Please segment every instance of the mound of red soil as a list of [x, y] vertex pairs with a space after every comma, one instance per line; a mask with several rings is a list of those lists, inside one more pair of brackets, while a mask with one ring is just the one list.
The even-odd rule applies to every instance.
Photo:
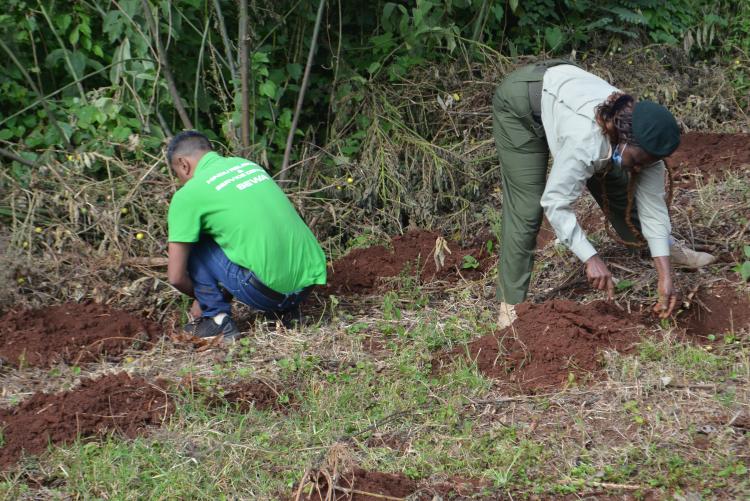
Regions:
[[[438, 280], [456, 281], [462, 276], [468, 278], [478, 278], [493, 265], [494, 259], [483, 245], [464, 249], [453, 243], [448, 244], [450, 252], [443, 252], [445, 260], [438, 272], [434, 256], [438, 233], [418, 230], [409, 232], [402, 236], [396, 236], [391, 241], [392, 249], [385, 246], [376, 246], [353, 250], [342, 258], [334, 262], [329, 270], [327, 292], [336, 294], [357, 293], [366, 293], [377, 289], [380, 279], [394, 277], [407, 270], [412, 275], [418, 274], [423, 282]], [[476, 261], [477, 268], [465, 267], [464, 256], [472, 256]]]
[[[565, 384], [571, 372], [578, 378], [598, 369], [600, 362], [600, 352], [605, 348], [627, 353], [639, 339], [639, 318], [620, 309], [612, 303], [601, 301], [585, 304], [581, 304], [565, 300], [555, 300], [538, 304], [523, 303], [517, 307], [518, 318], [512, 326], [492, 335], [482, 337], [468, 344], [469, 356], [477, 362], [478, 368], [484, 375], [511, 383], [522, 391], [527, 392]], [[437, 356], [435, 367], [438, 371], [447, 361], [467, 355], [463, 346]]]
[[691, 132], [683, 136], [679, 148], [666, 160], [674, 171], [674, 178], [681, 186], [693, 187], [698, 179], [704, 182], [713, 177], [722, 179], [727, 171], [733, 171], [748, 174], [750, 169], [750, 134], [735, 134]]
[[678, 326], [683, 327], [688, 335], [701, 339], [713, 334], [719, 339], [724, 333], [750, 329], [750, 294], [737, 292], [735, 286], [723, 282], [707, 290], [700, 290], [692, 304], [690, 309], [677, 317]]
[[[306, 501], [319, 501], [330, 499], [337, 501], [380, 501], [384, 499], [403, 499], [408, 498], [417, 501], [433, 501], [437, 499], [474, 499], [473, 495], [486, 486], [484, 482], [477, 480], [454, 478], [444, 481], [429, 482], [428, 485], [422, 485], [402, 474], [393, 474], [368, 471], [357, 468], [346, 474], [341, 475], [328, 498], [329, 484], [325, 475], [319, 474], [317, 480], [310, 493], [308, 485], [300, 499]], [[296, 499], [296, 495], [291, 498]]]
[[0, 318], [0, 358], [16, 366], [23, 365], [48, 367], [60, 361], [72, 364], [91, 362], [105, 357], [114, 357], [144, 341], [155, 341], [162, 331], [157, 324], [122, 311], [112, 309], [105, 305], [93, 303], [71, 303], [37, 310], [10, 312]]
[[83, 379], [77, 389], [57, 394], [36, 393], [16, 407], [0, 409], [0, 425], [4, 442], [0, 452], [0, 469], [7, 469], [19, 459], [24, 451], [28, 454], [37, 454], [45, 451], [48, 445], [70, 443], [77, 438], [116, 432], [131, 438], [143, 433], [148, 426], [158, 426], [175, 409], [168, 395], [141, 377], [131, 377], [124, 372], [95, 379]]
[[[210, 404], [218, 405], [224, 403], [228, 403], [233, 405], [240, 411], [245, 412], [252, 408], [264, 410], [272, 409], [275, 410], [285, 410], [289, 408], [292, 403], [292, 395], [283, 391], [274, 384], [265, 382], [260, 380], [253, 380], [249, 381], [243, 381], [232, 385], [220, 392], [209, 397]], [[283, 402], [283, 397], [286, 397], [286, 402]]]
[[355, 469], [351, 472], [340, 477], [337, 484], [333, 487], [330, 499], [328, 496], [330, 488], [325, 476], [320, 475], [316, 485], [311, 493], [305, 495], [300, 498], [305, 501], [323, 501], [329, 499], [340, 501], [381, 501], [385, 499], [401, 499], [411, 495], [417, 491], [417, 482], [399, 474], [392, 474]]
[[294, 400], [294, 396], [289, 388], [283, 388], [280, 383], [255, 379], [233, 383], [227, 386], [209, 387], [193, 380], [192, 376], [186, 376], [180, 382], [180, 387], [196, 396], [202, 396], [208, 406], [216, 407], [228, 404], [232, 405], [241, 412], [246, 412], [252, 408], [264, 410], [272, 409], [282, 411], [299, 406]]

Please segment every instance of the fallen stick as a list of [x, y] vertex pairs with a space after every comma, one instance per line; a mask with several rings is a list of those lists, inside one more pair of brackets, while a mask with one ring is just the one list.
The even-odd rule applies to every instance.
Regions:
[[611, 489], [634, 490], [641, 490], [645, 488], [642, 486], [630, 484], [623, 484], [603, 482], [595, 482], [587, 482], [587, 485], [598, 488]]
[[385, 495], [353, 489], [336, 486], [334, 486], [334, 489], [343, 492], [350, 494], [357, 494], [365, 496], [388, 500], [393, 501], [403, 501], [407, 498], [400, 497], [396, 497]]
[[[645, 489], [645, 487], [639, 485], [629, 484], [622, 484], [605, 482], [587, 481], [580, 486], [590, 487], [588, 488], [606, 489], [629, 490], [635, 491]], [[559, 481], [558, 484], [561, 485], [570, 485], [578, 482], [566, 481]]]
[[135, 257], [133, 258], [127, 258], [122, 261], [122, 265], [127, 266], [134, 266], [157, 267], [163, 267], [168, 265], [168, 258], [162, 257]]

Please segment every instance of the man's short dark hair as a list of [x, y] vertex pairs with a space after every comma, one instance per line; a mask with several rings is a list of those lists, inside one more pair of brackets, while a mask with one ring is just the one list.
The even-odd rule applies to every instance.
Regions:
[[212, 150], [211, 144], [208, 138], [200, 132], [193, 130], [187, 130], [179, 133], [173, 137], [169, 143], [167, 150], [167, 160], [170, 167], [172, 166], [172, 161], [175, 155], [191, 155], [197, 152]]

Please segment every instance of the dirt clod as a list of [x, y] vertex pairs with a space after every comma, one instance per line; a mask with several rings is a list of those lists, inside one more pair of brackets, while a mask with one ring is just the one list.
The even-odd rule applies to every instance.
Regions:
[[[639, 339], [639, 318], [624, 311], [614, 304], [602, 301], [580, 304], [565, 300], [554, 300], [549, 302], [534, 304], [525, 303], [517, 306], [518, 318], [512, 326], [497, 333], [479, 338], [468, 345], [469, 356], [477, 362], [479, 370], [487, 376], [510, 383], [526, 393], [545, 388], [566, 384], [571, 373], [577, 379], [598, 369], [600, 361], [600, 352], [605, 349], [611, 349], [621, 352], [628, 352]], [[441, 354], [436, 361], [438, 370], [447, 361], [466, 355], [466, 351], [462, 346], [450, 352]]]
[[74, 365], [95, 361], [105, 356], [109, 358], [117, 357], [125, 350], [145, 341], [155, 342], [162, 330], [158, 325], [143, 318], [100, 304], [90, 303], [70, 303], [41, 309], [10, 312], [0, 318], [0, 358], [15, 366], [23, 365], [47, 367], [62, 361]]
[[0, 450], [0, 469], [5, 470], [14, 464], [23, 454], [37, 454], [43, 452], [49, 444], [63, 444], [72, 442], [78, 437], [85, 437], [114, 432], [132, 438], [145, 432], [148, 426], [159, 426], [174, 410], [171, 400], [161, 387], [153, 385], [141, 377], [132, 377], [124, 372], [95, 379], [82, 379], [79, 387], [69, 391], [55, 394], [37, 393], [15, 407], [0, 409], [0, 424], [2, 428], [3, 446]]

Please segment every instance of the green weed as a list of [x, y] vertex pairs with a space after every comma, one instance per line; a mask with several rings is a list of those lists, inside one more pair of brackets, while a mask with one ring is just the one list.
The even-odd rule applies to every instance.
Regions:
[[750, 280], [750, 245], [744, 245], [743, 250], [745, 260], [732, 268], [735, 272], [739, 274], [743, 281], [747, 281]]
[[477, 269], [480, 264], [476, 258], [469, 254], [468, 254], [463, 257], [461, 268], [464, 269]]

